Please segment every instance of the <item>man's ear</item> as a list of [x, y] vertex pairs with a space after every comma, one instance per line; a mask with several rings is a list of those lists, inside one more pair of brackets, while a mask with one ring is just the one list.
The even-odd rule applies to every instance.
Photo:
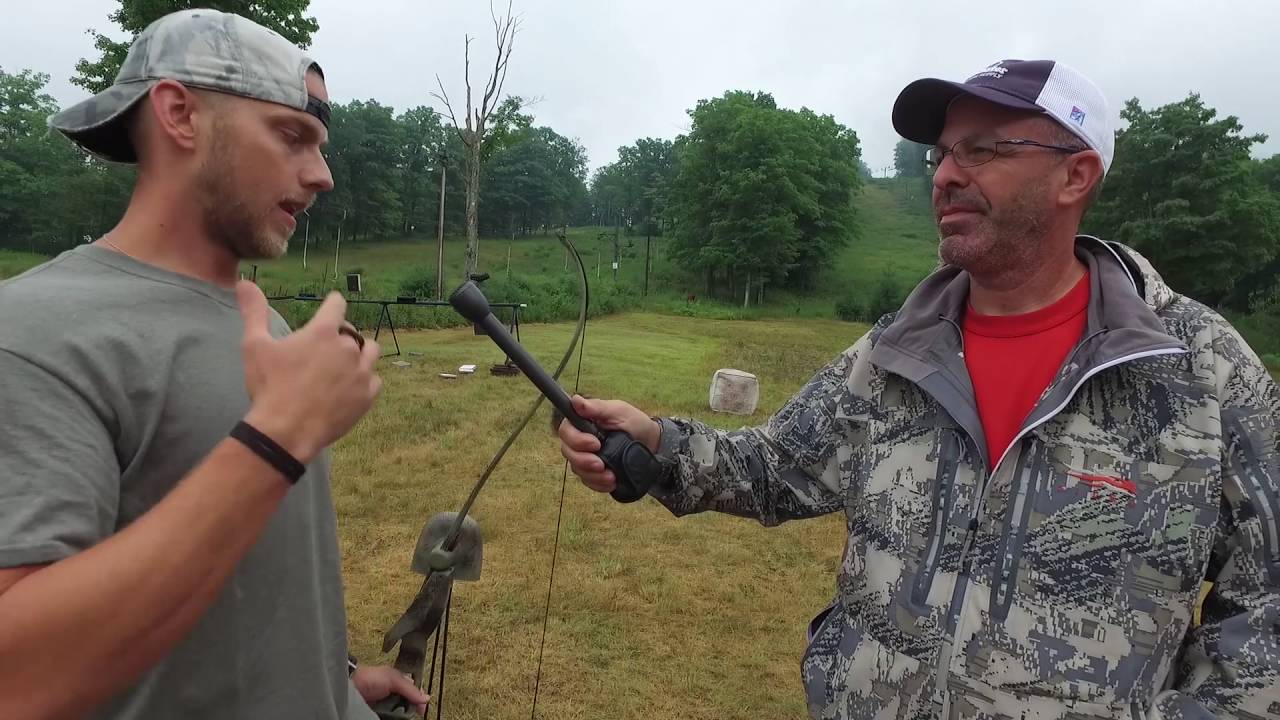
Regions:
[[149, 92], [147, 103], [154, 125], [161, 135], [176, 147], [189, 152], [194, 152], [197, 144], [200, 123], [207, 122], [212, 108], [188, 88], [173, 80], [160, 80]]
[[1059, 196], [1060, 203], [1064, 205], [1073, 205], [1083, 200], [1088, 204], [1088, 198], [1092, 195], [1095, 188], [1102, 182], [1103, 176], [1102, 158], [1096, 151], [1088, 150], [1077, 153], [1066, 160], [1065, 168], [1067, 176], [1065, 184], [1061, 190]]

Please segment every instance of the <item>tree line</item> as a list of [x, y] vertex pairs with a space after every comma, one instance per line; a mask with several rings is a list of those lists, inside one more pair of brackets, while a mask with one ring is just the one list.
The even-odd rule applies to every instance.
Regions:
[[[445, 175], [446, 232], [461, 232], [463, 225], [462, 149], [456, 136], [433, 108], [421, 106], [399, 112], [372, 99], [334, 104], [326, 156], [335, 180], [335, 190], [320, 197], [300, 226], [313, 238], [375, 240], [416, 235], [434, 236], [439, 218], [441, 173]], [[0, 247], [54, 254], [110, 229], [125, 207], [134, 177], [133, 166], [101, 162], [86, 155], [45, 127], [46, 118], [59, 108], [45, 90], [50, 76], [25, 70], [10, 74], [0, 67]], [[481, 188], [481, 231], [488, 235], [524, 234], [577, 221], [587, 204], [586, 155], [581, 145], [519, 112], [520, 98], [510, 98], [499, 111], [486, 154]]]
[[[335, 180], [334, 190], [321, 196], [310, 213], [312, 231], [335, 239], [341, 231], [346, 238], [366, 241], [436, 234], [443, 181], [446, 233], [461, 233], [465, 223], [464, 148], [453, 130], [434, 109], [422, 105], [396, 114], [393, 108], [371, 100], [334, 105], [326, 157]], [[500, 107], [492, 120], [481, 170], [479, 228], [484, 235], [523, 235], [572, 222], [586, 200], [586, 153], [580, 144], [544, 126], [536, 126], [531, 116], [521, 112], [521, 99], [512, 97]]]
[[857, 196], [866, 174], [856, 133], [828, 116], [805, 110], [779, 108], [771, 94], [732, 90], [717, 98], [701, 101], [690, 111], [691, 131], [670, 141], [645, 138], [618, 150], [619, 160], [600, 169], [593, 177], [591, 196], [594, 222], [670, 236], [665, 250], [685, 272], [700, 275], [705, 294], [742, 298], [743, 306], [763, 301], [766, 287], [807, 290], [830, 260], [857, 235]]
[[[661, 237], [662, 250], [708, 294], [760, 303], [770, 287], [803, 290], [859, 232], [858, 194], [869, 176], [855, 131], [807, 109], [781, 109], [769, 93], [733, 90], [689, 109], [690, 131], [673, 139], [643, 138], [618, 150], [618, 159], [587, 177], [588, 158], [580, 143], [536, 122], [523, 98], [501, 94], [515, 30], [510, 16], [494, 19], [499, 60], [461, 126], [440, 82], [443, 111], [424, 105], [398, 111], [373, 99], [334, 104], [327, 155], [336, 184], [299, 224], [308, 239], [375, 241], [435, 235], [443, 196], [445, 232], [507, 237], [549, 232], [557, 226], [591, 224], [613, 228], [613, 232]], [[1251, 155], [1265, 135], [1246, 134], [1238, 117], [1221, 117], [1195, 93], [1181, 101], [1146, 110], [1135, 98], [1124, 105], [1113, 166], [1083, 230], [1129, 244], [1148, 256], [1174, 287], [1212, 305], [1241, 312], [1280, 305], [1280, 156], [1260, 160]], [[128, 200], [134, 169], [91, 159], [45, 127], [45, 118], [59, 108], [47, 91], [48, 74], [0, 69], [0, 247], [52, 254], [104, 233], [117, 219]], [[199, 4], [248, 15], [306, 48], [319, 24], [306, 14], [310, 0], [206, 0]], [[928, 202], [930, 181], [924, 169], [924, 146], [902, 140], [893, 154], [900, 185], [918, 209]], [[80, 61], [72, 81], [90, 90], [102, 89], [114, 76], [128, 46], [95, 33], [99, 59]], [[110, 19], [132, 34], [167, 12], [192, 6], [191, 0], [120, 0]], [[468, 226], [468, 206], [478, 207], [473, 228]]]
[[[1117, 132], [1113, 165], [1104, 181], [1098, 199], [1085, 216], [1081, 231], [1127, 244], [1145, 255], [1174, 289], [1210, 305], [1237, 312], [1248, 312], [1266, 308], [1280, 309], [1280, 154], [1263, 159], [1253, 157], [1254, 147], [1268, 140], [1265, 134], [1246, 134], [1239, 117], [1221, 117], [1195, 92], [1182, 100], [1146, 110], [1136, 98], [1128, 100], [1120, 114], [1126, 125]], [[930, 182], [924, 164], [925, 146], [902, 139], [895, 148], [895, 170], [900, 177], [927, 190]]]

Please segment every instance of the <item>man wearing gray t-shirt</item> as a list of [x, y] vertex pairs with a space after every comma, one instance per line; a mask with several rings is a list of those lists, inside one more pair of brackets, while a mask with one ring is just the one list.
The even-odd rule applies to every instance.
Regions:
[[137, 184], [125, 215], [105, 237], [70, 251], [0, 286], [0, 718], [296, 718], [339, 720], [374, 718], [368, 704], [397, 692], [424, 713], [427, 699], [408, 678], [385, 666], [349, 669], [343, 594], [326, 448], [368, 412], [380, 390], [377, 343], [365, 342], [344, 319], [345, 302], [332, 293], [309, 324], [293, 334], [254, 284], [236, 281], [240, 260], [282, 256], [299, 213], [334, 184], [320, 149], [327, 138], [328, 96], [319, 66], [280, 36], [239, 16], [193, 9], [164, 17], [140, 33], [111, 88], [50, 118], [49, 124], [98, 157], [138, 164]]

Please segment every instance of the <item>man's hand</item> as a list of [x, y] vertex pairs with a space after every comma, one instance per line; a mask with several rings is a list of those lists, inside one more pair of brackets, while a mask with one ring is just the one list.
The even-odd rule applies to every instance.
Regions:
[[352, 676], [352, 681], [365, 702], [371, 706], [392, 694], [397, 694], [416, 706], [418, 714], [425, 717], [429, 696], [416, 687], [410, 676], [404, 674], [389, 666], [358, 666]]
[[[575, 395], [572, 400], [575, 411], [585, 419], [592, 421], [602, 430], [621, 430], [646, 446], [653, 452], [657, 452], [661, 436], [660, 426], [649, 416], [637, 408], [623, 401], [588, 399]], [[568, 461], [571, 469], [590, 488], [599, 492], [610, 492], [616, 487], [616, 478], [595, 453], [601, 449], [600, 441], [592, 435], [581, 432], [568, 422], [562, 421], [557, 432], [561, 440], [561, 452]]]
[[381, 351], [377, 342], [366, 341], [362, 349], [354, 340], [338, 331], [345, 323], [346, 302], [338, 292], [330, 293], [309, 323], [284, 339], [276, 340], [270, 335], [268, 304], [261, 290], [252, 282], [240, 281], [235, 288], [245, 328], [242, 343], [247, 388], [253, 404], [245, 420], [276, 441], [303, 463], [309, 463], [321, 449], [343, 436], [370, 409], [382, 386], [373, 369]]

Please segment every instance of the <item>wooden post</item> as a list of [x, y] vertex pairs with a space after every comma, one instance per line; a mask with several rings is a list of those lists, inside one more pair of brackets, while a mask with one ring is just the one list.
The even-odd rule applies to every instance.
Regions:
[[337, 281], [338, 275], [338, 271], [339, 255], [342, 236], [342, 226], [345, 220], [346, 212], [344, 209], [342, 219], [339, 224], [337, 236], [337, 242], [335, 248], [335, 255], [333, 279]]
[[622, 212], [618, 212], [613, 243], [613, 278], [616, 283], [620, 260], [619, 249], [621, 229]]
[[441, 158], [440, 196], [438, 226], [437, 272], [436, 287], [436, 298], [443, 300], [443, 273], [444, 239], [445, 193], [445, 187], [447, 172], [447, 166]]
[[304, 211], [304, 215], [306, 216], [306, 222], [304, 234], [304, 251], [302, 260], [303, 270], [307, 269], [307, 251], [309, 243], [309, 211]]
[[652, 233], [651, 231], [651, 227], [647, 227], [648, 232], [646, 239], [646, 246], [645, 267], [643, 293], [642, 296], [647, 297], [647, 294], [649, 286], [649, 275], [651, 268], [650, 249]]

